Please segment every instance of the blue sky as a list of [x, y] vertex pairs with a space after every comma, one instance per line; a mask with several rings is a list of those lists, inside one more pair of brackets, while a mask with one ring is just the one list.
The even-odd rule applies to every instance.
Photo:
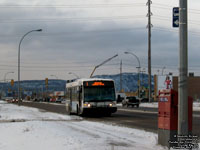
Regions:
[[[11, 70], [15, 73], [7, 75], [7, 79], [13, 78], [17, 81], [17, 63], [18, 45], [21, 38], [27, 31], [43, 28], [42, 32], [35, 32], [28, 35], [23, 41], [21, 47], [21, 80], [36, 79], [55, 78], [50, 75], [54, 75], [61, 79], [70, 79], [75, 77], [68, 72], [73, 72], [82, 77], [89, 77], [95, 65], [99, 64], [108, 58], [118, 54], [119, 56], [96, 70], [95, 74], [114, 74], [119, 73], [119, 66], [121, 59], [123, 62], [123, 72], [137, 72], [138, 61], [133, 56], [124, 54], [125, 51], [130, 51], [139, 57], [143, 70], [147, 70], [147, 31], [146, 27], [147, 23], [147, 8], [146, 4], [147, 0], [89, 0], [45, 0], [47, 1], [34, 0], [30, 1], [26, 0], [0, 0], [0, 35], [1, 33], [0, 42], [0, 76], [3, 80], [5, 74]], [[178, 55], [179, 49], [178, 32], [178, 28], [172, 28], [172, 8], [178, 6], [179, 0], [153, 0], [152, 7], [152, 22], [153, 26], [152, 31], [152, 74], [156, 74], [161, 73], [162, 68], [165, 67], [164, 73], [172, 72], [176, 75], [178, 72]], [[188, 40], [189, 44], [188, 54], [189, 58], [189, 72], [195, 72], [195, 75], [200, 75], [200, 70], [199, 59], [200, 55], [199, 50], [200, 45], [199, 41], [200, 35], [200, 11], [199, 7], [200, 2], [198, 0], [188, 1], [189, 12], [188, 17], [189, 23], [188, 28], [189, 32], [189, 36]]]

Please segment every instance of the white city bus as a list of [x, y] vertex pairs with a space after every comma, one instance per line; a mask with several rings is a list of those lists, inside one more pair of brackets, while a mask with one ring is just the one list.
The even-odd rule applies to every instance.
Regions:
[[79, 79], [72, 82], [66, 84], [66, 109], [68, 113], [69, 114], [76, 113], [74, 114], [80, 115], [88, 113], [92, 113], [94, 112], [100, 114], [104, 114], [108, 115], [108, 116], [117, 111], [114, 81], [110, 79], [105, 79], [91, 78], [89, 79]]

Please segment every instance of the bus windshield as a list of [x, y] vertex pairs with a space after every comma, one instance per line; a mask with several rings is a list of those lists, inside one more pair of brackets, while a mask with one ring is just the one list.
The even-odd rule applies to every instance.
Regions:
[[115, 91], [114, 87], [106, 87], [98, 86], [96, 87], [84, 87], [84, 101], [87, 102], [94, 101], [92, 102], [97, 101], [115, 101]]

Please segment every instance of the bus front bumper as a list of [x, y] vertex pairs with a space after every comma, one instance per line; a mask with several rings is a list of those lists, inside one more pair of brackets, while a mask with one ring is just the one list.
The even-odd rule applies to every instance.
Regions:
[[115, 113], [117, 111], [117, 107], [91, 107], [89, 108], [84, 108], [84, 113], [96, 113], [94, 112], [102, 114], [103, 113]]

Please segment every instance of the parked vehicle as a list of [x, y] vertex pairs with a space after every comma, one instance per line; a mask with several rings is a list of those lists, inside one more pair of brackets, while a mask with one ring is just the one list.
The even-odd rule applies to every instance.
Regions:
[[116, 93], [116, 97], [117, 103], [121, 103], [125, 98], [126, 97], [125, 93]]
[[50, 98], [49, 102], [56, 102], [56, 98]]
[[[18, 99], [17, 98], [13, 98], [11, 102], [14, 103], [18, 103]], [[21, 101], [22, 101], [22, 100], [21, 99]]]
[[61, 98], [56, 98], [55, 102], [60, 103], [64, 100]]
[[129, 107], [130, 106], [135, 107], [133, 106], [139, 107], [139, 99], [138, 99], [134, 96], [127, 96], [122, 102], [122, 106], [125, 107], [125, 106]]

